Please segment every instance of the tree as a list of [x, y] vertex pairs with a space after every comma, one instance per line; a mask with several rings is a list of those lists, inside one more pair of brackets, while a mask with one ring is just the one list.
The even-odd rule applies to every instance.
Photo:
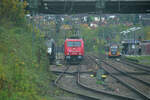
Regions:
[[0, 5], [0, 20], [6, 19], [14, 22], [19, 23], [24, 20], [25, 12], [24, 8], [25, 8], [27, 4], [24, 0], [24, 2], [20, 2], [19, 0], [1, 0]]

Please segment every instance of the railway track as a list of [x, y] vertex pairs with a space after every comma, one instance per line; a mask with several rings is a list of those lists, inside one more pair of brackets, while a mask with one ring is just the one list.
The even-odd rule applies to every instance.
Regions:
[[122, 60], [124, 60], [129, 63], [131, 63], [138, 66], [141, 66], [147, 69], [150, 69], [150, 66], [145, 65], [137, 63], [138, 62], [132, 61], [131, 60], [126, 58], [122, 58]]
[[[150, 90], [149, 83], [144, 82], [139, 79], [138, 79], [134, 77], [132, 77], [128, 74], [122, 71], [121, 71], [115, 67], [112, 63], [110, 65], [110, 63], [103, 60], [100, 62], [102, 62], [102, 66], [101, 67], [114, 78], [118, 80], [118, 81], [124, 85], [129, 88], [137, 94], [140, 95], [141, 99], [142, 100], [150, 100]], [[111, 73], [118, 73], [123, 74], [122, 76], [114, 75]]]
[[146, 72], [150, 73], [150, 67], [149, 66], [141, 65], [143, 64], [138, 64], [134, 62], [128, 61], [130, 60], [122, 59], [119, 61], [117, 62], [119, 62], [127, 65], [131, 67], [138, 68], [136, 69], [142, 70]]
[[[78, 83], [78, 85], [79, 85], [87, 90], [89, 90], [95, 92], [95, 93], [100, 93], [100, 94], [103, 94], [107, 96], [110, 97], [109, 99], [108, 98], [106, 100], [134, 100], [134, 98], [126, 97], [127, 96], [119, 95], [119, 94], [114, 94], [115, 93], [107, 92], [102, 90], [95, 89], [81, 82], [80, 80], [82, 80], [80, 78], [81, 75], [80, 75], [81, 73], [80, 73], [80, 69], [78, 68], [78, 73], [77, 73], [77, 83]], [[102, 100], [105, 100], [105, 97], [102, 98]], [[111, 98], [111, 99], [110, 99]]]
[[77, 65], [76, 68], [77, 68], [77, 72], [73, 73], [69, 73], [72, 75], [68, 77], [66, 74], [67, 70], [71, 67], [75, 67], [76, 66], [71, 66], [67, 65], [66, 69], [64, 69], [64, 70], [58, 77], [55, 81], [55, 85], [60, 88], [66, 91], [82, 96], [91, 100], [136, 100], [136, 99], [129, 97], [113, 93], [95, 89], [81, 82], [82, 79], [80, 79], [80, 75], [83, 73], [80, 72], [81, 66], [82, 65]]
[[[125, 72], [129, 75], [150, 75], [150, 73], [144, 72]], [[93, 71], [81, 71], [80, 74], [93, 74]], [[78, 71], [74, 71], [72, 72], [64, 72], [64, 74], [68, 74], [71, 75], [78, 73]], [[57, 74], [59, 74], [63, 73], [63, 71], [60, 71], [54, 70], [55, 71], [50, 71]], [[112, 73], [111, 74], [118, 75], [122, 75], [124, 74], [116, 73]]]
[[[72, 77], [75, 77], [70, 80], [74, 82], [74, 84], [73, 85], [74, 85], [76, 86], [72, 86], [69, 85], [71, 84], [72, 85], [72, 84], [71, 83], [73, 82], [66, 83], [68, 82], [66, 81], [62, 82], [62, 80], [69, 80], [65, 78], [62, 78], [65, 76], [65, 72], [69, 69], [70, 66], [67, 66], [65, 70], [64, 69], [63, 73], [61, 73], [55, 81], [55, 85], [61, 89], [68, 92], [78, 95], [82, 96], [91, 100], [101, 100], [97, 97], [88, 95], [87, 92], [84, 91], [84, 92], [78, 90], [80, 89], [77, 84], [75, 76]], [[74, 87], [77, 86], [75, 87], [77, 88], [72, 88]], [[71, 87], [69, 89], [69, 87], [69, 86]]]
[[[150, 79], [147, 80], [145, 78], [139, 78], [139, 77], [137, 77], [137, 75], [131, 75], [127, 73], [127, 71], [124, 70], [124, 68], [128, 67], [131, 68], [132, 66], [123, 65], [122, 63], [116, 61], [111, 61], [111, 65], [114, 65], [112, 66], [114, 68], [124, 74], [124, 75], [126, 75], [130, 77], [133, 79], [137, 80], [137, 81], [142, 82], [144, 84], [150, 87], [150, 82], [149, 81], [150, 81]], [[150, 73], [147, 73], [147, 75], [150, 75]], [[143, 71], [141, 71], [142, 72], [144, 73]], [[140, 72], [140, 70], [138, 72]], [[142, 75], [142, 74], [140, 76]], [[117, 65], [117, 66], [116, 66]], [[114, 66], [114, 67], [113, 66]], [[130, 69], [129, 69], [130, 70]], [[145, 72], [146, 73], [146, 72]]]
[[[114, 76], [115, 78], [119, 80], [119, 81], [127, 86], [137, 93], [142, 96], [143, 99], [144, 97], [144, 100], [149, 100], [150, 98], [150, 94], [149, 93], [150, 89], [147, 85], [146, 87], [146, 83], [145, 83], [140, 80], [140, 83], [139, 81], [138, 83], [139, 79], [137, 82], [137, 79], [136, 78], [132, 79], [134, 78], [126, 74], [125, 75], [120, 77], [121, 76]], [[114, 72], [118, 72], [118, 71], [123, 74], [124, 74], [124, 73], [118, 70], [117, 70], [113, 67], [111, 67], [113, 66], [105, 62], [102, 62], [109, 66], [106, 67], [106, 65], [104, 69], [108, 71], [108, 70]]]

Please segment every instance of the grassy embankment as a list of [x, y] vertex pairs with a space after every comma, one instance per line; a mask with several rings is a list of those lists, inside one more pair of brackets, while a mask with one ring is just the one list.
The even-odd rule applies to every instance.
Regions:
[[126, 58], [132, 60], [136, 61], [141, 64], [150, 66], [150, 56], [129, 56]]
[[[38, 30], [32, 27], [32, 25], [28, 25], [26, 24], [25, 15], [28, 11], [25, 10], [27, 4], [26, 0], [22, 0], [25, 2], [20, 2], [20, 0], [1, 0], [0, 5], [0, 100], [56, 100], [52, 97], [63, 94], [62, 91], [61, 91], [53, 86], [52, 80], [55, 78], [53, 74], [50, 73], [48, 69], [49, 65], [48, 64], [48, 59], [46, 55], [46, 48], [44, 43], [44, 39], [42, 39], [40, 35]], [[34, 30], [34, 36], [33, 33], [33, 28]]]
[[8, 23], [2, 24], [1, 23], [0, 30], [0, 100], [55, 100], [51, 97], [60, 94], [60, 91], [55, 88], [52, 86], [50, 84], [54, 78], [54, 77], [48, 70], [48, 60], [45, 51], [46, 51], [42, 41], [39, 41], [40, 36], [37, 31], [35, 33], [34, 40], [33, 38], [32, 31], [33, 31], [31, 27], [25, 26], [17, 26], [12, 23], [6, 22]]

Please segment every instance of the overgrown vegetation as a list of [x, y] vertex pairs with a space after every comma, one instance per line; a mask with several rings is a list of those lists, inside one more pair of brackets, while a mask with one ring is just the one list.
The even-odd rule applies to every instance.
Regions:
[[150, 56], [127, 56], [127, 59], [134, 60], [138, 61], [137, 62], [141, 64], [148, 65], [149, 67], [150, 63], [149, 60], [150, 62]]
[[24, 20], [25, 12], [24, 8], [25, 8], [27, 4], [26, 2], [21, 2], [18, 0], [1, 0], [0, 3], [0, 20], [1, 18], [0, 22], [2, 23], [6, 23], [8, 21], [13, 21], [14, 24], [19, 24], [19, 25], [24, 23], [26, 21]]
[[[40, 36], [39, 32], [29, 24], [29, 25], [25, 23], [24, 15], [25, 13], [23, 7], [24, 9], [24, 4], [19, 2], [19, 0], [1, 0], [0, 5], [0, 58], [0, 100], [50, 100], [54, 100], [51, 96], [56, 94], [54, 93], [58, 91], [49, 85], [52, 80], [54, 76], [46, 70], [48, 70], [48, 61], [45, 50], [44, 41]], [[33, 32], [33, 28], [34, 30], [34, 35]]]
[[[0, 51], [0, 99], [3, 100], [42, 100], [47, 92], [49, 88], [49, 84], [53, 77], [49, 72], [47, 72], [48, 65], [48, 61], [44, 48], [42, 44], [39, 40], [39, 37], [36, 33], [35, 37], [34, 42], [33, 44], [32, 35], [32, 30], [26, 30], [26, 28], [19, 27], [13, 26], [9, 26], [9, 28], [7, 27], [0, 27], [0, 31], [2, 39], [1, 38]], [[29, 29], [28, 26], [27, 29]]]
[[121, 25], [108, 25], [100, 26], [96, 28], [90, 28], [89, 26], [85, 25], [81, 25], [81, 35], [84, 39], [85, 43], [85, 50], [88, 52], [90, 52], [103, 53], [104, 55], [105, 51], [105, 45], [111, 43], [120, 43], [121, 37], [119, 33], [120, 32], [123, 30], [127, 29], [128, 27]]

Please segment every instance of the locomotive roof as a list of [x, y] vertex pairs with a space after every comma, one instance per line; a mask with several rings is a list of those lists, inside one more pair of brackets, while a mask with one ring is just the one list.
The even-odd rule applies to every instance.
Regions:
[[83, 39], [81, 38], [79, 39], [66, 39], [66, 41], [83, 41]]

